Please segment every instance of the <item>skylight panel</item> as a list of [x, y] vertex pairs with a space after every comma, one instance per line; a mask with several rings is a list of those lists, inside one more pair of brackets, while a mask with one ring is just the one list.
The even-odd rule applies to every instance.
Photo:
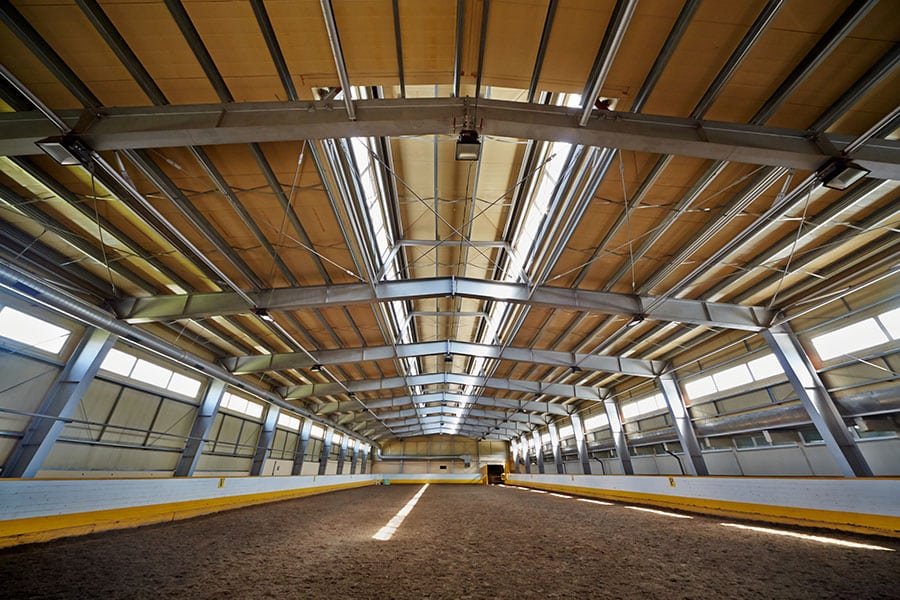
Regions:
[[202, 383], [198, 380], [178, 373], [173, 372], [172, 377], [167, 387], [171, 391], [191, 397], [195, 397], [199, 391]]
[[888, 332], [891, 337], [896, 340], [900, 339], [900, 307], [878, 315], [878, 319]]
[[685, 383], [685, 391], [688, 397], [693, 398], [699, 398], [704, 396], [713, 394], [718, 391], [715, 382], [711, 376], [709, 376]]
[[135, 380], [154, 385], [163, 388], [167, 387], [173, 374], [171, 370], [142, 359], [139, 359], [134, 367], [130, 376]]
[[821, 359], [828, 360], [887, 342], [890, 340], [872, 317], [819, 336], [813, 337], [811, 341]]
[[751, 361], [747, 363], [753, 377], [756, 381], [779, 375], [783, 375], [784, 371], [774, 354], [769, 354]]
[[312, 423], [310, 431], [310, 437], [322, 440], [325, 436], [325, 429], [319, 425]]
[[63, 328], [5, 305], [0, 311], [0, 336], [50, 353], [57, 354], [62, 350], [71, 333], [68, 329]]

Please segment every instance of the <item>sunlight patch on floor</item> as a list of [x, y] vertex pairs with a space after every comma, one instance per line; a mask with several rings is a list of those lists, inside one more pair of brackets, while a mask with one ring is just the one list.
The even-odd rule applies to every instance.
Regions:
[[392, 519], [373, 536], [373, 539], [384, 541], [389, 540], [400, 526], [406, 517], [412, 510], [429, 485], [425, 483], [421, 489], [416, 493], [404, 507], [400, 509]]
[[892, 552], [896, 550], [890, 548], [873, 545], [854, 542], [821, 536], [768, 528], [738, 524], [728, 523], [719, 523], [723, 526], [777, 535], [797, 538], [806, 540], [852, 548], [886, 551]]

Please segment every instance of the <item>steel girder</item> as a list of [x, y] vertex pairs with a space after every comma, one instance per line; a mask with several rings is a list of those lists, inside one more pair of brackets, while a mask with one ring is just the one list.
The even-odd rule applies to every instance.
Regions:
[[[340, 384], [336, 383], [312, 384], [282, 388], [283, 395], [288, 399], [295, 399], [314, 396], [325, 396], [343, 393], [347, 391], [360, 392], [420, 386], [453, 385], [480, 387], [517, 392], [524, 392], [541, 395], [561, 396], [584, 400], [600, 401], [604, 389], [591, 387], [479, 376], [460, 373], [428, 373], [413, 376], [351, 381]], [[346, 403], [333, 403], [320, 409], [317, 413], [322, 414], [341, 410], [340, 405]]]
[[[667, 363], [660, 361], [523, 348], [506, 347], [457, 341], [441, 341], [363, 348], [323, 351], [316, 353], [313, 358], [297, 353], [288, 353], [224, 359], [223, 363], [237, 375], [264, 371], [314, 367], [316, 365], [328, 365], [354, 363], [376, 360], [389, 360], [441, 354], [459, 355], [551, 365], [556, 367], [577, 368], [587, 371], [598, 371], [650, 378], [657, 376], [665, 371]], [[322, 384], [312, 384], [289, 389], [284, 395], [292, 399], [296, 390], [306, 390]], [[572, 386], [553, 387], [549, 384], [544, 385], [551, 389], [556, 389], [564, 395], [572, 392]], [[387, 379], [388, 387], [398, 387], [393, 379]], [[356, 382], [345, 382], [350, 391], [361, 391], [348, 386]], [[320, 392], [315, 395], [326, 395], [339, 392]], [[590, 399], [599, 400], [594, 393]], [[250, 363], [251, 369], [241, 366]], [[529, 389], [520, 391], [535, 391]]]
[[[115, 108], [106, 106], [99, 116], [96, 111], [60, 111], [60, 116], [94, 151], [360, 137], [383, 137], [453, 133], [453, 122], [463, 122], [467, 108], [465, 98], [370, 99], [356, 101], [355, 120], [348, 119], [347, 110], [332, 106], [329, 102], [304, 102], [234, 103]], [[579, 109], [480, 98], [478, 110], [483, 135], [550, 141], [564, 141], [574, 144], [810, 170], [817, 170], [853, 140], [849, 137], [823, 133], [812, 139], [808, 131], [612, 111], [595, 114], [583, 127], [579, 126]], [[58, 134], [58, 128], [36, 111], [0, 114], [0, 155], [27, 155], [40, 153], [34, 142]], [[872, 171], [872, 178], [900, 179], [900, 142], [874, 140], [853, 154], [854, 160]]]
[[[129, 298], [115, 302], [115, 309], [119, 317], [128, 322], [135, 323], [249, 313], [256, 309], [264, 309], [268, 311], [313, 309], [347, 305], [458, 296], [477, 299], [503, 301], [570, 310], [601, 313], [759, 332], [772, 322], [775, 313], [765, 308], [703, 301], [601, 292], [549, 286], [530, 287], [526, 284], [450, 277], [380, 282], [373, 287], [366, 283], [282, 288], [244, 293], [225, 292]], [[242, 296], [249, 297], [253, 303], [251, 307]]]
[[[467, 407], [466, 417], [461, 417], [465, 423], [470, 418], [491, 421], [495, 424], [505, 421], [537, 426], [548, 425], [545, 420], [533, 414], [526, 413], [510, 412], [498, 409], [476, 409]], [[442, 406], [422, 409], [412, 408], [401, 409], [378, 413], [379, 421], [388, 422], [418, 417], [423, 420], [435, 415], [431, 411], [440, 410], [456, 410]], [[455, 414], [444, 414], [444, 416], [455, 417]]]
[[[457, 426], [467, 426], [471, 428], [482, 427], [492, 428], [503, 424], [503, 419], [491, 418], [481, 418], [471, 419], [446, 415], [441, 416], [435, 415], [436, 416], [405, 418], [396, 419], [390, 424], [391, 429], [419, 425], [424, 428], [435, 425], [453, 428]], [[513, 430], [521, 432], [526, 431], [531, 431], [531, 429], [527, 424], [518, 422], [508, 422], [503, 426], [507, 429]]]
[[[569, 409], [565, 405], [555, 403], [519, 400], [507, 398], [477, 395], [467, 395], [447, 392], [424, 393], [416, 396], [404, 396], [365, 401], [365, 406], [372, 410], [387, 408], [394, 408], [417, 404], [440, 403], [453, 403], [468, 406], [473, 405], [483, 407], [490, 407], [559, 416], [569, 416]], [[356, 401], [340, 403], [341, 410], [362, 410], [362, 405]]]

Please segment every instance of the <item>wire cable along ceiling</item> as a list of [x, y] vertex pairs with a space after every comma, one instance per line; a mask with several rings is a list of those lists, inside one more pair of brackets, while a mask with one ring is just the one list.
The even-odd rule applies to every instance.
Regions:
[[[621, 402], [659, 391], [670, 404], [681, 397], [678, 376], [696, 370], [705, 355], [742, 345], [751, 350], [769, 345], [791, 358], [782, 338], [803, 315], [868, 285], [896, 285], [900, 108], [900, 26], [894, 2], [868, 0], [747, 0], [739, 2], [636, 0], [279, 1], [41, 2], [24, 0], [2, 3], [0, 34], [0, 282], [8, 291], [58, 310], [274, 403], [372, 442], [434, 433], [511, 440], [604, 402]], [[691, 440], [673, 408], [671, 425], [688, 454]]]

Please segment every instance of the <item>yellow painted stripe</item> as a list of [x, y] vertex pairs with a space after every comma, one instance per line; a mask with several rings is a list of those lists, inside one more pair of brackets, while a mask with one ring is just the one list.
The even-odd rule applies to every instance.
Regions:
[[420, 485], [428, 483], [433, 484], [467, 484], [467, 485], [484, 483], [481, 479], [476, 477], [471, 479], [464, 480], [424, 479], [404, 479], [396, 480], [384, 478], [392, 485], [415, 484]]
[[602, 499], [637, 503], [682, 510], [690, 512], [810, 527], [821, 527], [857, 533], [885, 535], [892, 537], [900, 537], [900, 518], [891, 516], [760, 504], [646, 493], [550, 484], [527, 481], [507, 481], [507, 484], [563, 492]]
[[363, 481], [271, 492], [124, 508], [20, 519], [9, 521], [0, 521], [0, 548], [27, 543], [40, 542], [65, 537], [115, 529], [126, 528], [176, 520], [258, 504], [365, 486], [375, 484], [371, 479]]

